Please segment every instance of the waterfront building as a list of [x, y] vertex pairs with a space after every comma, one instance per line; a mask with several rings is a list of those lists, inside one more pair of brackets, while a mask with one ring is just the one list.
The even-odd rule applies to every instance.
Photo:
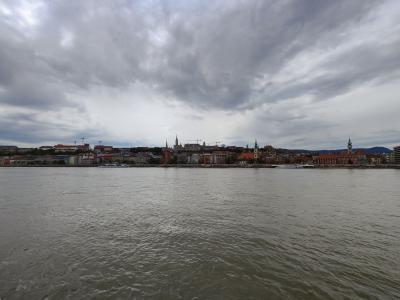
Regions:
[[16, 146], [0, 145], [0, 153], [7, 153], [9, 154], [16, 153], [18, 149], [18, 147]]
[[376, 154], [368, 154], [366, 155], [368, 163], [374, 165], [379, 165], [385, 162], [386, 160], [385, 156], [384, 155]]
[[47, 151], [52, 150], [55, 148], [52, 146], [40, 146], [39, 149], [41, 151]]
[[400, 146], [396, 146], [396, 148], [395, 146], [393, 150], [394, 158], [394, 163], [399, 164], [400, 164]]
[[227, 159], [228, 155], [228, 152], [224, 151], [214, 151], [212, 154], [212, 163], [215, 164], [226, 164]]
[[248, 152], [243, 152], [238, 156], [237, 160], [241, 165], [242, 163], [242, 165], [252, 161], [254, 161], [254, 153]]
[[186, 153], [179, 152], [181, 153], [175, 153], [176, 160], [178, 164], [186, 164], [188, 160], [189, 155]]
[[114, 149], [113, 146], [99, 145], [95, 145], [94, 148], [94, 152], [97, 153], [108, 153], [113, 152]]
[[201, 155], [201, 160], [203, 164], [207, 164], [208, 165], [213, 163], [213, 158], [211, 153], [204, 153], [202, 154]]
[[75, 145], [77, 144], [71, 145], [58, 144], [54, 146], [54, 149], [56, 153], [59, 152], [87, 152], [90, 150], [90, 146], [89, 144]]
[[367, 162], [367, 158], [365, 153], [361, 150], [353, 151], [351, 139], [349, 138], [347, 146], [347, 150], [339, 153], [330, 153], [322, 154], [313, 157], [313, 163], [321, 165], [337, 165], [358, 164], [362, 164]]
[[313, 158], [313, 162], [316, 164], [325, 165], [336, 165], [357, 164], [361, 164], [366, 162], [366, 156], [364, 152], [360, 150], [353, 153], [344, 152], [338, 153], [334, 153], [320, 154], [320, 155]]
[[199, 153], [194, 153], [190, 154], [187, 158], [187, 163], [192, 164], [199, 164], [200, 162], [201, 157]]
[[28, 153], [33, 151], [37, 148], [18, 148], [17, 153], [22, 154]]
[[171, 150], [168, 145], [168, 144], [167, 140], [165, 146], [162, 150], [160, 163], [163, 164], [167, 164], [171, 163], [173, 156], [173, 154]]

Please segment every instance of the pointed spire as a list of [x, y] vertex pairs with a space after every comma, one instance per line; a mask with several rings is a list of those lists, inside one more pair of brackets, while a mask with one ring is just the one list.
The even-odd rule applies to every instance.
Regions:
[[255, 139], [255, 144], [254, 148], [257, 149], [258, 148], [257, 139]]
[[168, 149], [168, 143], [166, 138], [166, 141], [165, 148]]
[[352, 153], [352, 142], [349, 136], [348, 144], [348, 148], [347, 146], [348, 152], [348, 153]]
[[178, 138], [176, 134], [175, 145], [176, 146], [178, 146]]

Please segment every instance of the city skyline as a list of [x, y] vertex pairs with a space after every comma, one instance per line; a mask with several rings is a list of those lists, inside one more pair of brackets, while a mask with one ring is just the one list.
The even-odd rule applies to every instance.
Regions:
[[[97, 141], [93, 141], [87, 140], [83, 137], [75, 140], [71, 143], [65, 142], [64, 143], [32, 145], [29, 147], [24, 148], [17, 144], [9, 145], [4, 145], [0, 144], [0, 147], [14, 147], [27, 149], [52, 148], [58, 146], [66, 147], [73, 146], [88, 146], [88, 148], [102, 146], [119, 148], [165, 148], [174, 149], [178, 146], [180, 147], [193, 145], [217, 147], [219, 148], [230, 147], [247, 148], [252, 149], [256, 147], [256, 144], [258, 148], [269, 147], [273, 147], [277, 149], [297, 150], [316, 151], [335, 151], [344, 150], [353, 142], [349, 136], [347, 142], [335, 149], [333, 148], [325, 148], [315, 149], [304, 147], [306, 148], [299, 148], [277, 147], [272, 143], [261, 142], [256, 138], [251, 142], [244, 144], [237, 145], [233, 144], [225, 144], [222, 140], [212, 142], [201, 139], [189, 140], [180, 140], [177, 133], [173, 141], [165, 140], [164, 144], [148, 145], [145, 144], [141, 145], [131, 145], [127, 144], [125, 145], [109, 143], [101, 140]], [[380, 145], [364, 147], [356, 145], [355, 149], [362, 149], [385, 148], [391, 151], [398, 146], [391, 147], [387, 147]]]
[[93, 144], [100, 140], [110, 144], [122, 146], [161, 146], [166, 138], [172, 143], [177, 132], [182, 141], [202, 139], [213, 143], [218, 140], [227, 145], [245, 146], [256, 139], [261, 143], [289, 149], [340, 149], [350, 135], [358, 147], [384, 146], [391, 149], [400, 143], [399, 95], [400, 91], [400, 26], [400, 1], [288, 1], [284, 2], [254, 1], [135, 1], [92, 2], [86, 1], [0, 1], [0, 145], [36, 146], [49, 144], [70, 143], [84, 137]]

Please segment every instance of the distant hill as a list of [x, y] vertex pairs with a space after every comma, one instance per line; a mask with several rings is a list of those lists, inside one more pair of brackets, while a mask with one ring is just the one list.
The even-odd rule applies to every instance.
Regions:
[[[295, 149], [289, 149], [277, 148], [276, 151], [281, 154], [283, 154], [293, 152], [300, 154], [302, 153], [305, 154], [313, 154], [311, 155], [330, 153], [337, 153], [345, 151], [348, 149], [323, 150], [315, 150]], [[367, 154], [388, 154], [392, 152], [392, 150], [385, 147], [372, 147], [370, 148], [356, 148], [352, 150], [354, 151], [358, 150], [362, 150]]]
[[[354, 151], [358, 150], [362, 150], [367, 154], [388, 154], [392, 152], [392, 150], [385, 147], [372, 147], [370, 148], [357, 148], [353, 149]], [[335, 150], [319, 150], [315, 152], [324, 153], [336, 153], [338, 152], [347, 151], [347, 149], [339, 149]]]

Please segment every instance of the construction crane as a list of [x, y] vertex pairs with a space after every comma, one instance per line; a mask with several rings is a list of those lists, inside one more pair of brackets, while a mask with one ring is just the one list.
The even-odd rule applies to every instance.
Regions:
[[215, 143], [215, 147], [216, 145], [218, 148], [218, 144], [222, 142], [220, 141], [216, 141]]

